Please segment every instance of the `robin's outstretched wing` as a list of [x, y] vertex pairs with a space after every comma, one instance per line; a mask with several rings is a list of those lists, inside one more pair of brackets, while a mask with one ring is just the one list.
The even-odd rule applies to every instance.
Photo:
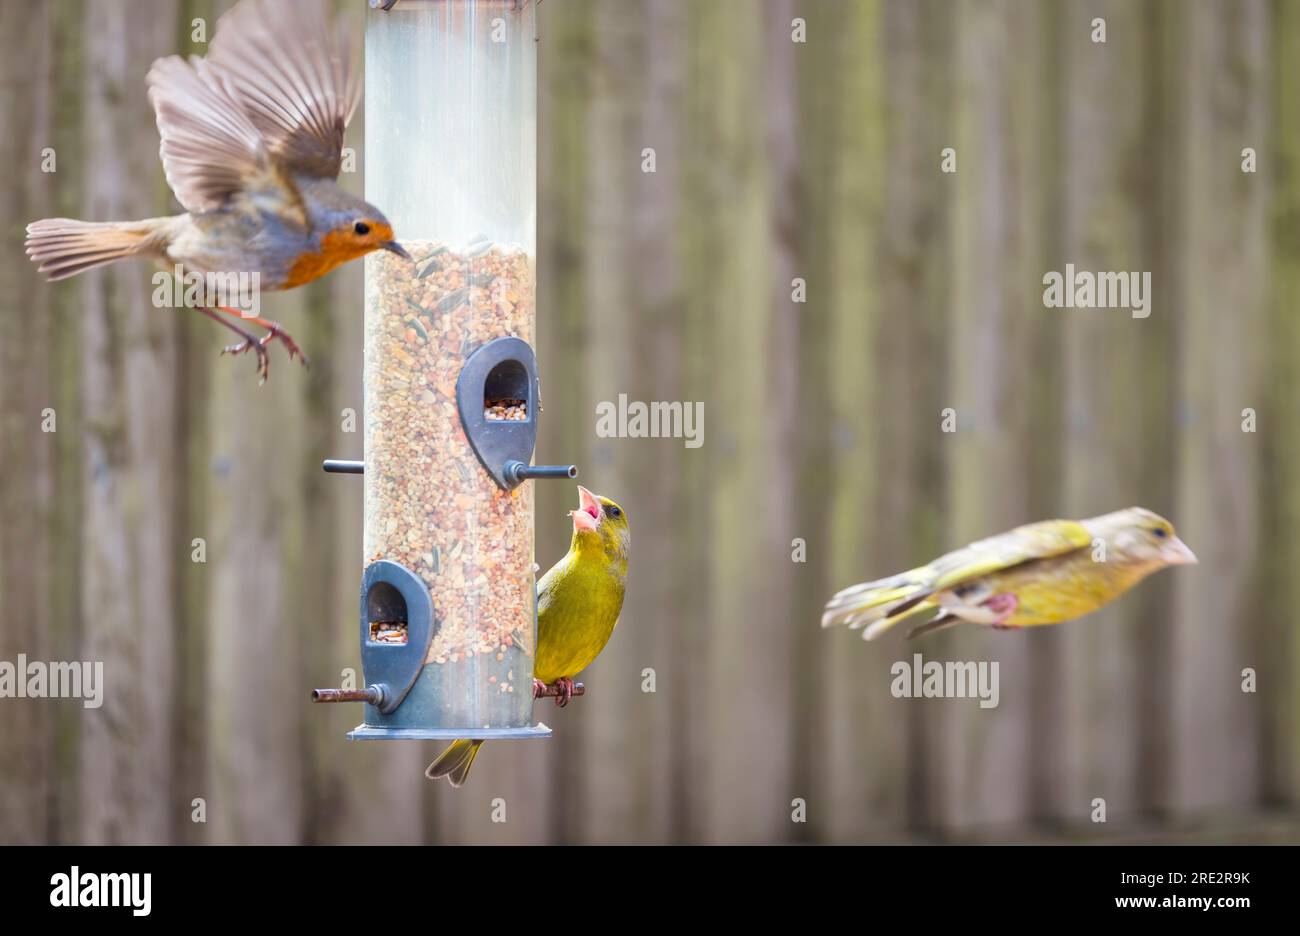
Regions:
[[270, 156], [259, 131], [223, 81], [218, 70], [204, 59], [172, 56], [155, 61], [147, 77], [149, 99], [155, 110], [161, 138], [160, 154], [169, 186], [187, 211], [199, 213], [224, 207], [232, 196], [271, 174]]
[[342, 19], [335, 25], [323, 0], [245, 0], [219, 19], [208, 61], [218, 69], [224, 84], [258, 130], [273, 160], [293, 173], [334, 179], [340, 171], [345, 129], [359, 101], [360, 84]]
[[358, 100], [359, 85], [345, 41], [331, 32], [329, 12], [324, 0], [245, 0], [218, 21], [217, 35], [207, 58], [172, 56], [155, 61], [146, 80], [162, 140], [160, 152], [169, 185], [187, 211], [201, 213], [229, 206], [235, 198], [270, 207], [288, 220], [305, 225], [306, 212], [293, 176], [335, 177], [339, 173], [344, 131]]

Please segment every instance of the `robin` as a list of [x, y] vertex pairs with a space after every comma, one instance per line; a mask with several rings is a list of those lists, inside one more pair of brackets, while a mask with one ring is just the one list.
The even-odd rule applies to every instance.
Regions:
[[[164, 269], [254, 283], [261, 290], [286, 290], [311, 282], [341, 264], [382, 248], [410, 260], [381, 211], [337, 186], [346, 127], [359, 100], [360, 84], [342, 29], [332, 26], [323, 0], [245, 0], [222, 17], [207, 57], [168, 56], [153, 63], [146, 80], [161, 137], [160, 154], [168, 184], [186, 213], [136, 221], [92, 222], [63, 218], [38, 220], [27, 227], [26, 251], [51, 282], [130, 257], [151, 259]], [[305, 356], [279, 324], [225, 305], [197, 304], [198, 311], [240, 335], [223, 353], [256, 353], [260, 383], [269, 372], [268, 344], [279, 338], [292, 358]], [[267, 330], [260, 339], [244, 325]]]

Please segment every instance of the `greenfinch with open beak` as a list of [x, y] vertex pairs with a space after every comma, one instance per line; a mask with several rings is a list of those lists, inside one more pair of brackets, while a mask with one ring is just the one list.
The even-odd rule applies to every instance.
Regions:
[[836, 594], [826, 606], [821, 625], [864, 628], [863, 639], [871, 640], [904, 619], [928, 611], [934, 616], [908, 632], [911, 638], [966, 622], [1002, 629], [1066, 622], [1087, 614], [1109, 603], [1151, 574], [1167, 566], [1196, 563], [1196, 556], [1176, 535], [1169, 521], [1147, 509], [1135, 507], [1080, 521], [1052, 520], [1029, 524], [951, 552], [923, 566], [884, 579], [850, 587]]
[[[618, 621], [624, 599], [630, 542], [627, 514], [616, 502], [578, 486], [580, 506], [569, 513], [574, 525], [569, 552], [544, 575], [538, 586], [538, 630], [534, 672], [534, 687], [554, 685], [560, 690], [556, 698], [557, 705], [566, 706], [573, 694], [574, 678], [598, 656], [608, 642]], [[475, 739], [464, 739], [453, 742], [425, 771], [430, 780], [446, 777], [454, 787], [463, 784], [484, 741]]]

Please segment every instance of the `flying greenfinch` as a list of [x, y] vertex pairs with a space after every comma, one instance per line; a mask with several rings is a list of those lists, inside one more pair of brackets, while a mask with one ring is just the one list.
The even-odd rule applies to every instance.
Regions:
[[1196, 563], [1194, 553], [1177, 537], [1170, 522], [1145, 508], [1134, 507], [1079, 521], [1051, 520], [1029, 524], [963, 547], [916, 569], [842, 590], [828, 602], [822, 620], [823, 627], [846, 624], [853, 629], [864, 628], [863, 639], [871, 640], [904, 619], [930, 610], [934, 617], [909, 631], [909, 638], [933, 632], [965, 621], [1001, 629], [1060, 623], [1081, 617], [1105, 605], [1154, 572], [1167, 566]]
[[[539, 581], [537, 607], [538, 629], [534, 671], [534, 689], [554, 684], [560, 692], [555, 696], [557, 705], [566, 706], [574, 691], [574, 678], [600, 654], [613, 633], [624, 600], [630, 542], [628, 520], [625, 511], [613, 501], [579, 486], [580, 508], [569, 512], [574, 526], [569, 551]], [[484, 741], [475, 739], [463, 739], [453, 742], [425, 771], [429, 779], [447, 778], [453, 787], [462, 785]]]

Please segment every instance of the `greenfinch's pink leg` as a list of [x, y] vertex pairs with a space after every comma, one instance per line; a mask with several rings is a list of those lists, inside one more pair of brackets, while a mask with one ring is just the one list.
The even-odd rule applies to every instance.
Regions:
[[1004, 623], [1019, 607], [1019, 600], [1013, 593], [997, 593], [980, 604], [997, 614], [997, 619], [990, 625], [998, 630], [1015, 629], [1020, 625], [1009, 625]]

